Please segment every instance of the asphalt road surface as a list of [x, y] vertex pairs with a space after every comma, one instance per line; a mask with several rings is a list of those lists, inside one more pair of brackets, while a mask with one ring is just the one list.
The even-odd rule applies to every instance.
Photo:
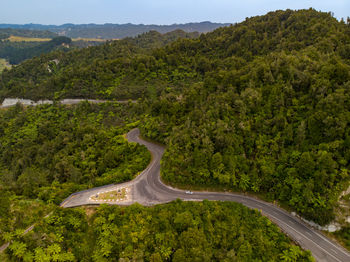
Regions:
[[[325, 261], [350, 262], [350, 254], [343, 248], [326, 237], [319, 231], [305, 224], [301, 220], [278, 207], [272, 204], [247, 196], [239, 194], [214, 192], [193, 192], [190, 195], [188, 191], [173, 188], [166, 185], [160, 180], [160, 162], [165, 148], [159, 145], [144, 140], [139, 137], [140, 133], [138, 129], [133, 129], [127, 135], [128, 142], [135, 142], [146, 146], [152, 154], [152, 160], [148, 167], [135, 179], [124, 184], [132, 188], [132, 200], [122, 204], [127, 205], [137, 202], [147, 206], [169, 202], [178, 199], [189, 201], [200, 201], [204, 199], [218, 201], [234, 201], [242, 204], [250, 208], [257, 209], [276, 224], [290, 237], [305, 249], [310, 250], [317, 261]], [[90, 199], [92, 195], [107, 189], [120, 186], [121, 185], [108, 185], [108, 186], [97, 188], [76, 193], [71, 196], [62, 202], [61, 206], [66, 207], [72, 207], [93, 204]]]

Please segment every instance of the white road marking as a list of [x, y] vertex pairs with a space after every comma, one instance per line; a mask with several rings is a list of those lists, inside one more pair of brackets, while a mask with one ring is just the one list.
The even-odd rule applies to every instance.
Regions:
[[316, 245], [317, 246], [327, 254], [332, 257], [336, 260], [340, 262], [343, 262], [337, 258], [322, 247], [312, 240], [303, 234], [292, 227], [288, 225], [288, 224], [281, 220], [276, 217], [273, 218], [277, 220], [281, 223], [285, 225], [294, 231], [298, 234], [302, 235], [305, 238]]
[[[317, 232], [314, 233], [330, 244], [337, 249], [338, 249], [340, 248], [326, 238], [321, 234]], [[348, 257], [350, 257], [350, 255], [346, 252], [342, 252]]]
[[312, 237], [312, 234], [308, 232], [305, 233]]

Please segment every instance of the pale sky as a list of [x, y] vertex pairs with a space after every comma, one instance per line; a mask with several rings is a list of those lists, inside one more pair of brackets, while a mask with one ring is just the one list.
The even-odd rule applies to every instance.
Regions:
[[316, 9], [328, 12], [331, 11], [338, 18], [350, 16], [350, 0], [0, 0], [0, 23], [8, 23], [23, 24], [27, 23], [56, 24], [73, 23], [77, 24], [94, 23], [102, 24], [104, 23], [167, 24], [208, 21], [233, 23], [242, 21], [247, 17], [258, 15], [262, 15], [270, 11], [281, 9], [306, 9], [312, 7]]

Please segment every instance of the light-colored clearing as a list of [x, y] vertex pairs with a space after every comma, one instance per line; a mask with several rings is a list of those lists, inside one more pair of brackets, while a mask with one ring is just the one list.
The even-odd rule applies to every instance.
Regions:
[[6, 68], [11, 68], [11, 65], [9, 64], [8, 63], [5, 59], [0, 58], [0, 73]]
[[126, 193], [126, 188], [122, 188], [117, 190], [100, 193], [91, 197], [92, 200], [101, 200], [116, 201], [121, 201], [126, 200], [127, 192]]
[[46, 42], [51, 40], [51, 38], [42, 38], [28, 37], [14, 36], [10, 36], [8, 39], [9, 41], [14, 42]]

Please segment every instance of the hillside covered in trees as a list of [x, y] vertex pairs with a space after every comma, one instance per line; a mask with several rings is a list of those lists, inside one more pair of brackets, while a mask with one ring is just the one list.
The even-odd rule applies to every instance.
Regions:
[[57, 49], [63, 49], [73, 41], [70, 38], [59, 36], [52, 38], [52, 40], [45, 42], [20, 42], [0, 41], [0, 57], [7, 59], [11, 65], [16, 65], [27, 59], [40, 56], [40, 55], [45, 54]]
[[[152, 93], [154, 88], [150, 87], [148, 92], [144, 85], [145, 81], [149, 82], [151, 81], [158, 86], [162, 83], [167, 84], [155, 73], [150, 76], [145, 74], [144, 70], [148, 70], [144, 63], [147, 63], [153, 48], [161, 47], [171, 42], [180, 38], [192, 39], [199, 35], [196, 33], [186, 33], [179, 30], [162, 35], [154, 30], [134, 38], [128, 38], [118, 41], [111, 41], [106, 44], [68, 52], [58, 51], [26, 61], [14, 70], [4, 72], [0, 84], [0, 100], [6, 97], [16, 96], [25, 97], [29, 97], [35, 100], [45, 98], [57, 99], [62, 98], [80, 97], [101, 98], [115, 98], [124, 99], [141, 97], [146, 92]], [[132, 61], [136, 55], [138, 57], [136, 63]], [[126, 68], [119, 67], [125, 63]]]
[[[10, 247], [0, 254], [0, 261], [114, 261], [140, 260], [149, 261], [249, 261], [253, 260], [268, 261], [276, 261], [292, 259], [296, 261], [313, 261], [310, 252], [305, 252], [293, 243], [273, 224], [256, 210], [252, 210], [235, 203], [208, 202], [196, 203], [176, 201], [169, 204], [152, 207], [142, 207], [136, 204], [129, 207], [103, 206], [99, 208], [77, 209], [63, 209], [56, 206], [71, 193], [90, 187], [131, 180], [137, 172], [145, 168], [151, 156], [144, 146], [127, 143], [122, 134], [137, 125], [141, 110], [140, 105], [133, 103], [126, 104], [110, 103], [96, 105], [85, 102], [76, 106], [48, 105], [24, 108], [18, 105], [0, 112], [0, 233], [0, 245], [11, 240]], [[23, 230], [35, 223], [34, 230], [25, 235]]]
[[[145, 135], [168, 145], [162, 167], [162, 176], [167, 182], [178, 185], [209, 186], [219, 186], [227, 189], [261, 193], [268, 199], [281, 201], [307, 218], [324, 225], [334, 218], [333, 210], [341, 191], [349, 184], [349, 135], [350, 24], [335, 19], [328, 13], [321, 13], [311, 9], [298, 11], [276, 11], [263, 16], [250, 18], [239, 24], [219, 29], [194, 39], [181, 39], [159, 48], [143, 48], [147, 34], [142, 37], [113, 42], [104, 45], [66, 53], [58, 52], [28, 61], [2, 75], [0, 94], [2, 98], [14, 95], [33, 99], [75, 97], [98, 98], [142, 98], [145, 115], [142, 128]], [[51, 70], [47, 69], [54, 58], [60, 62]]]
[[[131, 180], [136, 173], [146, 167], [150, 159], [149, 153], [145, 148], [138, 145], [129, 144], [123, 136], [132, 126], [132, 118], [128, 118], [133, 112], [126, 112], [127, 107], [116, 104], [100, 106], [84, 103], [72, 109], [62, 106], [48, 105], [25, 109], [19, 106], [0, 112], [1, 127], [0, 132], [0, 183], [3, 189], [31, 198], [37, 198], [50, 201], [58, 204], [69, 194], [84, 188], [122, 182]], [[58, 188], [64, 191], [60, 196]]]
[[57, 206], [72, 193], [85, 189], [97, 186], [128, 181], [134, 178], [137, 173], [145, 168], [150, 160], [150, 155], [146, 148], [136, 144], [129, 144], [123, 136], [129, 129], [133, 128], [133, 109], [125, 105], [114, 104], [94, 105], [84, 103], [72, 108], [59, 105], [45, 105], [26, 109], [19, 106], [0, 111], [0, 192], [0, 245], [8, 241], [5, 235], [14, 232], [20, 232], [37, 220], [50, 212], [53, 206]]
[[[125, 117], [134, 121], [142, 130], [144, 136], [166, 144], [167, 148], [162, 161], [161, 175], [164, 181], [175, 186], [202, 188], [221, 188], [227, 190], [253, 193], [271, 201], [276, 200], [305, 217], [323, 225], [335, 219], [335, 208], [341, 192], [349, 186], [350, 156], [350, 21], [338, 21], [329, 13], [323, 13], [310, 9], [297, 11], [290, 10], [271, 12], [266, 15], [250, 18], [240, 24], [218, 29], [213, 32], [194, 38], [188, 35], [178, 40], [152, 32], [139, 37], [109, 42], [100, 46], [66, 52], [58, 51], [26, 61], [10, 70], [5, 70], [1, 76], [0, 87], [0, 99], [13, 96], [33, 99], [48, 98], [58, 99], [72, 97], [115, 99], [139, 99], [137, 103], [123, 110], [119, 118], [111, 117], [112, 123]], [[7, 186], [9, 190], [22, 194], [18, 175], [24, 173], [24, 177], [31, 177], [30, 168], [26, 170], [16, 161], [26, 155], [23, 162], [26, 167], [34, 166], [44, 167], [45, 186], [54, 181], [56, 169], [51, 174], [48, 170], [58, 163], [45, 158], [37, 163], [25, 164], [38, 153], [37, 147], [30, 152], [23, 151], [11, 147], [11, 152], [3, 155], [3, 165], [9, 167], [7, 172], [15, 174]], [[70, 170], [68, 178], [76, 184], [94, 184], [99, 179], [84, 176], [84, 171], [79, 171], [77, 177], [72, 173], [77, 155], [71, 154], [72, 158], [56, 176], [65, 178], [57, 184], [66, 182], [65, 169]], [[3, 133], [4, 141], [9, 144], [16, 140], [12, 135], [24, 136], [34, 131], [23, 131]], [[34, 132], [34, 139], [43, 139]], [[71, 135], [79, 137], [77, 133], [66, 131]], [[92, 161], [98, 164], [98, 154]], [[100, 120], [105, 119], [109, 107]], [[38, 114], [32, 119], [41, 119]], [[129, 109], [131, 115], [124, 116]], [[84, 165], [78, 168], [91, 168]]]

